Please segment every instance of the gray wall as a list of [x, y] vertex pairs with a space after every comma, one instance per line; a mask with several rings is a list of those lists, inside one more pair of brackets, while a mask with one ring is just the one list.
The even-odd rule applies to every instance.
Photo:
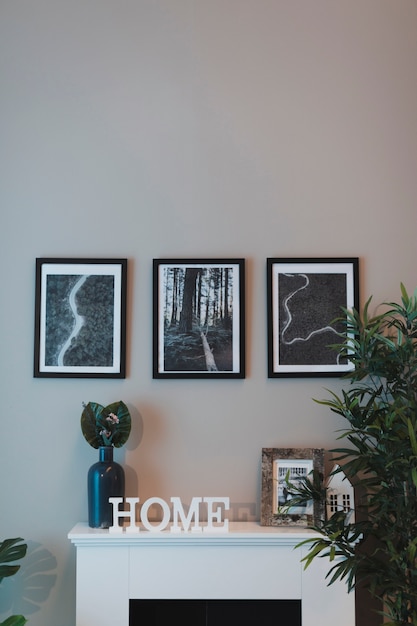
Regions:
[[[1, 536], [23, 536], [32, 548], [21, 578], [2, 583], [0, 610], [9, 609], [15, 586], [24, 586], [24, 602], [17, 596], [13, 609], [25, 612], [32, 626], [73, 626], [75, 617], [75, 551], [67, 539], [68, 530], [86, 517], [86, 473], [98, 454], [84, 442], [79, 423], [83, 400], [107, 404], [122, 398], [130, 407], [134, 421], [132, 437], [116, 457], [126, 468], [129, 496], [180, 496], [185, 504], [194, 496], [230, 495], [235, 519], [259, 519], [261, 447], [333, 447], [341, 420], [311, 399], [326, 397], [325, 386], [337, 392], [343, 386], [338, 379], [267, 379], [266, 257], [360, 256], [361, 301], [373, 293], [375, 303], [398, 298], [401, 280], [411, 292], [417, 284], [415, 267], [417, 184], [417, 5], [414, 0], [121, 0], [2, 0], [0, 7], [1, 178], [0, 193], [2, 242], [1, 355]], [[247, 261], [247, 376], [245, 380], [152, 380], [152, 259], [160, 257], [244, 257]], [[129, 261], [128, 328], [128, 372], [126, 380], [32, 378], [35, 257], [127, 257]]]

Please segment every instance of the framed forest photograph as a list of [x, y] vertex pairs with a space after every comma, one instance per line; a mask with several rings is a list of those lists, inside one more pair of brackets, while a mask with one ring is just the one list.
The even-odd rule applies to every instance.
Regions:
[[358, 258], [309, 259], [297, 258], [267, 258], [267, 267], [268, 353], [268, 377], [341, 376], [352, 369], [352, 365], [346, 357], [341, 357], [335, 346], [344, 342], [346, 330], [344, 310], [359, 309]]
[[37, 258], [36, 264], [35, 333], [34, 366], [34, 377], [103, 378], [125, 378], [126, 308], [127, 259], [67, 259]]
[[245, 271], [244, 259], [153, 259], [153, 304], [154, 310], [153, 333], [153, 378], [245, 378], [244, 308], [245, 304]]

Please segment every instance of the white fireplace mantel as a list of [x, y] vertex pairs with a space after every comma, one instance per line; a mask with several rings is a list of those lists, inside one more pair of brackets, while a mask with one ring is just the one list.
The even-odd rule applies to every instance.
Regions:
[[294, 548], [301, 541], [312, 535], [311, 531], [302, 529], [265, 527], [249, 522], [231, 522], [229, 532], [172, 533], [168, 530], [157, 532], [142, 530], [137, 533], [111, 533], [107, 530], [92, 529], [85, 523], [77, 524], [68, 535], [77, 550], [76, 583], [76, 626], [129, 626], [129, 599], [302, 599], [302, 626], [353, 626], [355, 622], [354, 593], [348, 594], [345, 583], [337, 582], [328, 587], [325, 578], [330, 563], [325, 559], [317, 559], [305, 570], [301, 560], [307, 549], [302, 547]]

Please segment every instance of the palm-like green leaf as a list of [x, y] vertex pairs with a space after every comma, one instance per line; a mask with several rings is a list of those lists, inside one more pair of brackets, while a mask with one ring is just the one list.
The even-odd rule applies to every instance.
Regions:
[[326, 490], [324, 486], [322, 473], [315, 469], [313, 469], [307, 476], [303, 475], [300, 475], [296, 484], [291, 482], [289, 479], [289, 472], [287, 472], [285, 479], [286, 488], [291, 497], [289, 503], [289, 507], [298, 506], [304, 506], [312, 501], [321, 502], [326, 500]]
[[121, 400], [110, 404], [106, 407], [94, 402], [89, 402], [84, 408], [81, 417], [81, 426], [82, 432], [86, 440], [92, 447], [97, 448], [104, 446], [122, 447], [130, 435], [131, 427], [131, 417], [128, 408]]
[[21, 565], [9, 565], [7, 564], [25, 557], [27, 550], [27, 543], [22, 543], [24, 539], [20, 538], [15, 538], [7, 539], [0, 543], [0, 583], [3, 578], [14, 575], [19, 569]]
[[[348, 426], [341, 431], [340, 438], [345, 440], [346, 446], [334, 449], [335, 461], [342, 461], [343, 471], [353, 484], [357, 485], [356, 510], [356, 521], [348, 523], [342, 515], [334, 515], [315, 530], [321, 535], [304, 543], [310, 543], [310, 550], [304, 560], [306, 568], [317, 557], [327, 557], [332, 567], [327, 576], [330, 585], [337, 580], [346, 580], [349, 590], [359, 582], [364, 582], [373, 596], [381, 599], [390, 624], [394, 626], [417, 623], [417, 288], [411, 297], [401, 283], [401, 304], [388, 302], [384, 312], [375, 316], [370, 315], [370, 298], [366, 303], [362, 313], [345, 311], [346, 341], [338, 347], [339, 352], [350, 359], [354, 367], [344, 378], [350, 381], [350, 387], [337, 394], [328, 390], [330, 398], [319, 402], [347, 420]], [[362, 495], [358, 499], [358, 488]]]
[[[3, 540], [0, 544], [0, 582], [6, 577], [14, 575], [19, 569], [20, 565], [10, 565], [8, 564], [22, 558], [26, 555], [27, 549], [27, 545], [21, 537]], [[0, 626], [23, 626], [28, 621], [23, 615], [14, 615], [16, 616], [11, 616], [1, 623]]]
[[0, 622], [0, 626], [24, 626], [27, 622], [28, 621], [24, 616], [20, 615], [14, 615], [16, 616], [11, 616], [1, 623]]

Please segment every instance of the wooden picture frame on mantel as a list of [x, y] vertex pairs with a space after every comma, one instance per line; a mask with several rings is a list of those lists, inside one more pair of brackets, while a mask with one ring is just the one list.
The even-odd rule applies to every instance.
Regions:
[[325, 507], [325, 502], [314, 502], [308, 503], [304, 506], [291, 507], [291, 502], [286, 489], [286, 478], [295, 485], [300, 478], [308, 476], [313, 470], [324, 476], [324, 449], [318, 448], [262, 448], [262, 478], [261, 501], [261, 525], [281, 527], [285, 526], [306, 527], [318, 524], [320, 519], [324, 519]]

